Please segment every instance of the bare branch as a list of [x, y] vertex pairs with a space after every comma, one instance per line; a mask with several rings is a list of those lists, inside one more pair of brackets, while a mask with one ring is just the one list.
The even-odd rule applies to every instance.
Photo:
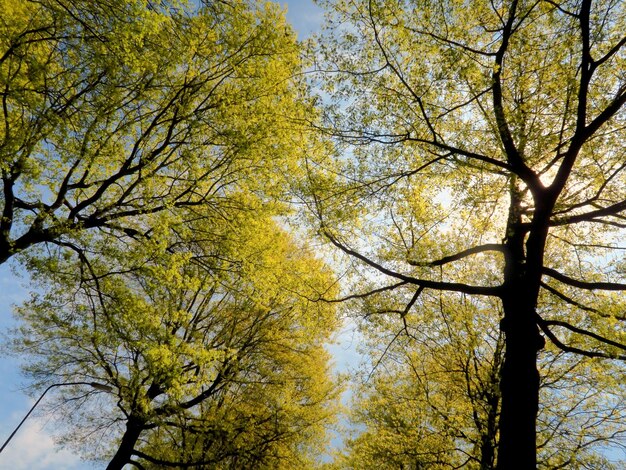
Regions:
[[487, 57], [493, 57], [497, 54], [494, 52], [490, 52], [481, 50], [451, 39], [450, 38], [441, 36], [429, 31], [424, 30], [408, 26], [405, 26], [405, 28], [414, 33], [419, 35], [423, 35], [428, 36], [442, 43], [453, 46], [457, 47], [463, 51]]
[[624, 36], [621, 40], [602, 57], [599, 59], [594, 61], [593, 64], [596, 68], [601, 65], [615, 55], [626, 43], [626, 36]]
[[626, 345], [619, 343], [587, 330], [585, 329], [574, 326], [566, 322], [557, 320], [546, 320], [542, 319], [542, 322], [547, 326], [559, 326], [567, 329], [575, 333], [592, 338], [600, 342], [617, 348], [626, 351]]
[[465, 258], [472, 255], [489, 251], [493, 251], [503, 253], [505, 247], [501, 244], [484, 244], [467, 249], [453, 255], [444, 257], [438, 260], [421, 262], [413, 260], [407, 260], [408, 263], [413, 266], [430, 267], [439, 266]]
[[526, 165], [513, 139], [505, 113], [503, 93], [501, 79], [502, 71], [504, 64], [504, 58], [508, 48], [510, 39], [513, 34], [513, 27], [516, 17], [518, 1], [514, 0], [509, 9], [509, 16], [504, 26], [502, 33], [502, 43], [495, 56], [494, 66], [492, 76], [493, 83], [492, 90], [493, 108], [499, 136], [505, 150], [508, 162], [513, 172], [519, 176], [529, 187], [535, 193], [542, 185], [536, 174]]
[[621, 212], [626, 210], [626, 200], [603, 208], [581, 214], [575, 215], [554, 220], [550, 222], [550, 226], [561, 226], [583, 222], [591, 222], [598, 218], [610, 216], [617, 216]]
[[620, 291], [626, 290], [626, 284], [605, 282], [588, 282], [575, 279], [565, 275], [551, 268], [543, 267], [542, 270], [543, 274], [553, 278], [565, 284], [575, 287], [588, 290], [597, 290]]
[[[211, 465], [217, 463], [214, 461], [200, 461], [189, 463], [178, 461], [171, 461], [160, 459], [158, 459], [138, 450], [133, 450], [132, 454], [149, 462], [153, 464], [165, 467], [190, 468], [207, 465]], [[135, 462], [130, 462], [136, 465], [138, 464]], [[137, 468], [143, 468], [142, 466]]]
[[599, 316], [606, 318], [615, 318], [619, 320], [626, 320], [626, 316], [622, 315], [613, 315], [607, 314], [596, 309], [582, 304], [569, 297], [548, 284], [544, 282], [541, 282], [541, 287], [560, 299], [573, 306], [581, 310], [596, 314]]
[[408, 284], [408, 281], [403, 281], [387, 286], [386, 286], [363, 293], [359, 294], [354, 294], [344, 297], [337, 299], [327, 299], [320, 297], [318, 300], [329, 303], [337, 303], [344, 302], [349, 300], [362, 299], [383, 292], [394, 290], [397, 288]]
[[500, 296], [502, 289], [498, 286], [476, 286], [460, 283], [442, 282], [416, 278], [386, 268], [340, 242], [326, 230], [322, 229], [322, 233], [327, 237], [332, 244], [346, 253], [356, 258], [380, 272], [388, 276], [396, 278], [406, 282], [430, 289], [457, 292], [473, 295]]
[[556, 335], [552, 332], [544, 322], [540, 319], [538, 322], [538, 324], [541, 329], [555, 346], [564, 351], [567, 352], [573, 353], [592, 358], [596, 358], [615, 359], [626, 360], [626, 355], [614, 356], [601, 352], [584, 350], [576, 347], [569, 346], [560, 341]]

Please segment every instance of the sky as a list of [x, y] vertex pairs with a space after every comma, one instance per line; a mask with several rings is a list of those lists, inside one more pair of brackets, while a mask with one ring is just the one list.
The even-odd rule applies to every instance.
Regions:
[[[92, 467], [70, 451], [57, 449], [51, 436], [51, 424], [49, 418], [38, 416], [35, 411], [28, 419], [12, 439], [0, 456], [0, 470], [83, 470]], [[17, 358], [7, 356], [0, 350], [0, 442], [4, 442], [19, 423], [38, 397], [30, 398], [27, 394], [28, 384], [19, 371], [19, 363]], [[12, 307], [28, 298], [29, 290], [28, 280], [16, 267], [15, 263], [10, 262], [0, 266], [0, 339], [6, 334], [8, 330], [16, 325], [12, 315]], [[283, 7], [287, 8], [287, 18], [297, 32], [299, 39], [304, 39], [318, 30], [323, 18], [323, 11], [311, 1], [307, 0], [280, 1]], [[359, 361], [355, 348], [353, 328], [349, 326], [339, 335], [338, 343], [329, 347], [334, 356], [337, 369], [344, 370]], [[340, 445], [340, 441], [336, 438], [333, 445]]]
[[292, 0], [288, 1], [281, 1], [280, 4], [287, 9], [287, 18], [298, 34], [298, 38], [302, 40], [319, 30], [323, 20], [324, 11], [311, 0]]
[[[0, 456], [0, 470], [72, 470], [85, 469], [87, 465], [69, 451], [57, 451], [52, 438], [48, 432], [50, 425], [46, 418], [33, 414], [24, 424]], [[3, 443], [28, 411], [34, 402], [26, 393], [27, 383], [20, 373], [18, 359], [0, 354], [0, 361], [0, 438]], [[18, 304], [27, 298], [29, 290], [28, 279], [18, 273], [14, 263], [10, 262], [0, 266], [0, 337], [4, 337], [10, 328], [16, 325], [12, 315], [12, 306]]]

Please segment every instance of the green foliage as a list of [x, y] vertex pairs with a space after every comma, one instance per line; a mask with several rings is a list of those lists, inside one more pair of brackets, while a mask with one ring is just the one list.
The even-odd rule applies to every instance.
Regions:
[[214, 216], [220, 216], [224, 200], [230, 194], [252, 192], [263, 197], [276, 197], [284, 190], [284, 174], [296, 176], [299, 170], [297, 159], [307, 136], [294, 132], [295, 122], [309, 112], [301, 87], [292, 79], [299, 71], [299, 49], [281, 11], [274, 4], [249, 1], [221, 2], [149, 2], [134, 0], [107, 2], [25, 1], [3, 0], [4, 17], [0, 26], [0, 81], [3, 85], [2, 125], [0, 131], [0, 164], [2, 168], [2, 219], [0, 223], [0, 261], [41, 242], [55, 242], [84, 229], [100, 229], [121, 236], [153, 229], [149, 215], [161, 212], [175, 218], [177, 209], [201, 206], [215, 208]]
[[145, 466], [191, 464], [225, 467], [280, 468], [294, 464], [312, 467], [325, 442], [327, 428], [334, 419], [339, 388], [331, 379], [325, 347], [338, 323], [334, 307], [315, 300], [336, 289], [330, 270], [305, 247], [293, 242], [280, 225], [288, 211], [289, 183], [305, 175], [301, 157], [314, 143], [299, 121], [315, 115], [298, 75], [301, 71], [300, 48], [277, 3], [249, 0], [222, 2], [116, 0], [100, 2], [0, 0], [0, 82], [3, 88], [0, 151], [2, 182], [0, 233], [0, 263], [17, 253], [40, 289], [17, 312], [23, 324], [13, 343], [38, 391], [50, 383], [95, 382], [112, 387], [110, 395], [75, 387], [59, 387], [54, 405], [70, 425], [63, 443], [80, 448], [85, 456], [101, 460], [113, 456], [109, 468], [121, 468], [135, 458]]
[[[511, 184], [520, 186], [522, 222], [531, 222], [535, 207], [530, 183], [512, 171], [498, 130], [492, 93], [493, 58], [501, 43], [503, 16], [509, 5], [479, 1], [335, 2], [327, 5], [331, 13], [329, 26], [347, 23], [323, 43], [320, 51], [326, 55], [326, 66], [339, 72], [327, 77], [328, 89], [338, 106], [327, 108], [326, 130], [335, 136], [340, 151], [350, 152], [355, 158], [338, 159], [340, 178], [335, 177], [334, 189], [342, 183], [342, 208], [351, 201], [356, 210], [365, 210], [370, 232], [382, 236], [385, 256], [368, 252], [374, 259], [396, 259], [392, 265], [406, 269], [406, 260], [432, 260], [484, 242], [499, 243], [505, 235]], [[517, 2], [519, 27], [512, 36], [501, 77], [504, 111], [514, 143], [525, 163], [546, 187], [554, 178], [564, 152], [558, 153], [575, 133], [577, 80], [580, 44], [575, 2]], [[568, 216], [594, 211], [594, 204], [609, 207], [624, 200], [623, 152], [619, 143], [624, 116], [622, 111], [604, 125], [601, 134], [586, 142], [580, 158], [557, 204], [547, 251], [557, 244], [568, 251], [566, 259], [584, 251], [587, 258], [604, 258], [620, 238], [616, 219], [578, 220], [575, 225], [567, 225]], [[588, 123], [611, 101], [622, 100], [624, 51], [620, 48], [596, 69], [588, 100]], [[594, 2], [591, 15], [594, 55], [598, 60], [613, 46], [617, 47], [626, 21], [623, 9], [614, 2]], [[332, 219], [332, 200], [320, 210], [331, 229], [339, 224]], [[610, 241], [604, 249], [596, 245], [600, 238]], [[493, 273], [501, 269], [494, 255]], [[389, 232], [397, 234], [390, 241]]]
[[[626, 359], [623, 256], [626, 207], [626, 170], [623, 145], [626, 102], [626, 11], [624, 2], [600, 1], [370, 0], [322, 2], [329, 9], [328, 32], [318, 49], [328, 96], [320, 128], [334, 139], [335, 165], [310, 165], [322, 175], [311, 175], [310, 199], [326, 239], [353, 259], [354, 289], [348, 296], [363, 300], [364, 314], [406, 318], [415, 313], [419, 330], [437, 329], [420, 299], [428, 295], [441, 295], [446, 303], [460, 294], [471, 296], [476, 305], [494, 302], [488, 324], [501, 326], [505, 343], [501, 388], [499, 470], [537, 467], [537, 447], [544, 465], [603, 465], [577, 462], [565, 449], [587, 448], [597, 432], [589, 423], [577, 423], [564, 403], [578, 403], [604, 415], [608, 424], [618, 388], [602, 382], [601, 401], [587, 400], [585, 380], [595, 380], [594, 367], [619, 367], [599, 359]], [[570, 394], [556, 392], [551, 398], [540, 390], [540, 373], [547, 381], [543, 337], [559, 350], [589, 357], [560, 378]], [[589, 433], [586, 438], [562, 436], [556, 427], [559, 417]], [[555, 426], [553, 456], [549, 458], [542, 427]], [[615, 434], [615, 445], [623, 445], [623, 434]], [[567, 359], [556, 361], [567, 372]], [[586, 376], [579, 383], [574, 368]], [[538, 409], [547, 413], [537, 420]]]
[[[622, 1], [433, 0], [328, 2], [331, 36], [319, 46], [330, 102], [320, 119], [305, 94], [298, 44], [277, 5], [243, 0], [225, 2], [0, 0], [0, 82], [2, 86], [0, 263], [20, 252], [42, 289], [18, 313], [25, 322], [13, 346], [33, 360], [25, 367], [40, 387], [59, 381], [96, 381], [113, 387], [115, 399], [67, 388], [57, 396], [78, 431], [70, 441], [104, 458], [93, 438], [110, 445], [120, 468], [134, 455], [145, 466], [200, 464], [207, 467], [282, 468], [312, 466], [335, 410], [336, 386], [329, 380], [324, 343], [337, 325], [332, 307], [315, 300], [336, 295], [333, 278], [321, 261], [288, 239], [276, 218], [287, 214], [288, 180], [318, 220], [323, 236], [353, 258], [354, 298], [368, 319], [365, 330], [369, 346], [387, 336], [386, 348], [370, 381], [360, 384], [355, 420], [367, 426], [341, 464], [354, 467], [493, 467], [496, 440], [501, 437], [500, 470], [514, 463], [534, 468], [537, 448], [542, 466], [577, 468], [610, 465], [599, 455], [598, 446], [622, 443], [623, 385], [612, 359], [626, 359], [623, 250], [626, 174], [623, 145], [626, 95], [626, 12]], [[308, 120], [333, 140], [318, 139], [301, 128]], [[516, 425], [525, 429], [517, 447]], [[544, 349], [540, 329], [551, 344]], [[574, 360], [562, 352], [588, 357]]]
[[[381, 315], [369, 304], [370, 317], [360, 327], [366, 341], [362, 348], [369, 358], [353, 381], [356, 391], [351, 408], [354, 435], [337, 463], [340, 468], [363, 469], [373, 468], [494, 469], [497, 455], [498, 427], [501, 403], [499, 384], [504, 353], [504, 337], [492, 313], [500, 307], [494, 302], [483, 302], [466, 297], [448, 298], [426, 294], [420, 301], [419, 308], [404, 317]], [[538, 418], [538, 468], [621, 468], [624, 459], [606, 457], [606, 450], [623, 440], [623, 422], [626, 412], [623, 401], [624, 385], [614, 378], [620, 376], [620, 366], [596, 360], [569, 356], [550, 346], [540, 357], [539, 367], [542, 373], [541, 397], [542, 403]]]
[[104, 459], [103, 442], [114, 451], [119, 444], [120, 424], [136, 419], [144, 431], [135, 448], [136, 457], [145, 462], [205, 463], [226, 468], [281, 468], [297, 462], [310, 467], [325, 443], [325, 432], [335, 418], [338, 389], [331, 379], [325, 345], [338, 324], [335, 311], [329, 304], [310, 301], [333, 287], [330, 272], [303, 247], [295, 245], [271, 219], [257, 214], [242, 214], [235, 223], [213, 228], [219, 244], [196, 242], [195, 252], [165, 249], [154, 243], [139, 242], [134, 247], [144, 260], [141, 266], [127, 260], [129, 250], [90, 263], [88, 274], [83, 260], [74, 257], [58, 262], [55, 272], [47, 265], [37, 273], [47, 290], [17, 310], [24, 323], [14, 341], [14, 350], [30, 359], [25, 368], [39, 389], [51, 383], [74, 381], [96, 382], [110, 386], [114, 390], [101, 399], [97, 408], [83, 390], [68, 388], [59, 390], [56, 403], [65, 403], [66, 419], [71, 423], [65, 443], [80, 447], [92, 458]]

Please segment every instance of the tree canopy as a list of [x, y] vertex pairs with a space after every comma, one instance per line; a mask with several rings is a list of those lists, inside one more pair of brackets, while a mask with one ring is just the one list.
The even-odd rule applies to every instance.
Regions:
[[139, 468], [183, 467], [278, 468], [315, 465], [335, 416], [338, 387], [332, 379], [326, 347], [338, 323], [334, 306], [311, 301], [335, 290], [332, 272], [302, 243], [296, 242], [285, 232], [287, 181], [303, 173], [301, 159], [310, 139], [298, 121], [314, 114], [300, 80], [300, 48], [278, 5], [257, 1], [204, 2], [123, 0], [110, 2], [72, 1], [23, 2], [2, 0], [5, 15], [0, 22], [0, 81], [3, 87], [3, 122], [0, 147], [3, 216], [0, 222], [0, 262], [17, 254], [38, 288], [18, 312], [22, 325], [12, 344], [37, 392], [55, 386], [47, 400], [66, 423], [64, 443], [116, 470], [129, 463]]
[[[493, 311], [500, 308], [495, 301], [461, 296], [425, 295], [420, 311], [407, 312], [405, 319], [380, 313], [392, 306], [403, 306], [397, 291], [382, 303], [372, 303], [367, 306], [368, 318], [360, 327], [365, 341], [362, 346], [369, 358], [355, 379], [355, 397], [351, 409], [354, 433], [339, 461], [341, 468], [362, 469], [372, 468], [493, 469], [497, 461], [498, 429], [501, 401], [499, 383], [503, 360], [504, 338]], [[550, 345], [539, 359], [541, 404], [537, 425], [538, 468], [621, 468], [625, 461], [619, 458], [618, 448], [624, 441], [624, 386], [619, 379], [621, 367], [594, 359], [569, 355]]]
[[3, 0], [0, 27], [0, 82], [2, 86], [2, 124], [0, 132], [0, 162], [2, 173], [2, 218], [0, 222], [0, 262], [39, 243], [63, 241], [82, 230], [122, 236], [145, 234], [151, 230], [150, 214], [175, 214], [178, 208], [213, 207], [217, 216], [227, 209], [220, 207], [229, 193], [245, 191], [277, 196], [281, 175], [297, 171], [296, 154], [303, 140], [290, 130], [291, 122], [306, 113], [304, 98], [292, 77], [299, 71], [299, 51], [293, 34], [277, 6], [249, 1], [219, 2], [145, 1], [27, 1]]
[[55, 382], [95, 382], [112, 388], [95, 407], [83, 387], [59, 388], [55, 403], [61, 403], [70, 425], [66, 442], [84, 450], [87, 456], [99, 459], [113, 456], [108, 468], [120, 468], [131, 461], [167, 465], [288, 468], [296, 462], [309, 467], [314, 462], [334, 417], [338, 387], [331, 381], [325, 345], [338, 324], [333, 305], [307, 300], [333, 288], [329, 271], [304, 248], [296, 245], [269, 219], [251, 213], [213, 233], [220, 242], [198, 244], [193, 251], [169, 251], [158, 243], [136, 242], [144, 260], [139, 269], [125, 250], [90, 263], [88, 272], [78, 255], [39, 270], [36, 276], [47, 288], [18, 310], [24, 324], [14, 342], [15, 351], [30, 359], [25, 369], [40, 390]]
[[[385, 295], [396, 289], [412, 290], [403, 307], [389, 313], [402, 315], [422, 308], [422, 295], [431, 290], [500, 299], [502, 309], [493, 310], [505, 335], [498, 461], [498, 469], [536, 468], [536, 418], [539, 406], [538, 352], [544, 348], [544, 336], [563, 351], [610, 359], [626, 357], [623, 292], [626, 288], [623, 254], [626, 169], [623, 144], [625, 111], [626, 12], [624, 2], [604, 1], [384, 1], [329, 2], [331, 38], [321, 45], [318, 67], [331, 101], [318, 128], [336, 141], [338, 155], [332, 168], [325, 161], [311, 161], [311, 202], [327, 240], [355, 259], [364, 276], [381, 280], [374, 289], [349, 294], [352, 298]], [[492, 275], [476, 277], [477, 271]]]
[[[114, 469], [175, 467], [286, 468], [314, 466], [335, 413], [339, 386], [331, 379], [325, 345], [338, 325], [336, 305], [349, 301], [361, 324], [373, 360], [368, 379], [358, 385], [354, 421], [366, 425], [339, 464], [360, 468], [383, 467], [574, 468], [610, 464], [601, 453], [604, 442], [623, 444], [623, 362], [626, 358], [626, 245], [626, 157], [623, 143], [626, 124], [626, 3], [618, 0], [321, 0], [328, 12], [328, 31], [309, 47], [311, 61], [304, 66], [301, 47], [277, 4], [252, 0], [207, 1], [163, 0], [0, 0], [1, 172], [0, 264], [16, 256], [38, 285], [29, 301], [17, 309], [22, 324], [13, 344], [38, 390], [56, 387], [52, 403], [71, 426], [65, 442]], [[316, 254], [300, 240], [309, 227], [289, 225], [295, 195], [327, 245]], [[328, 247], [347, 255], [346, 273], [335, 277], [325, 263]], [[63, 383], [101, 384], [100, 390], [57, 386]]]

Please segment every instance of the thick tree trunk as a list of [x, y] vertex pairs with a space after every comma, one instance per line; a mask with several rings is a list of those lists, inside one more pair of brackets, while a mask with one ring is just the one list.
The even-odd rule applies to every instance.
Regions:
[[132, 453], [139, 437], [144, 428], [143, 422], [131, 416], [127, 423], [126, 430], [123, 436], [117, 451], [113, 458], [107, 466], [107, 470], [121, 470], [130, 460], [132, 456]]
[[534, 316], [534, 307], [529, 308], [527, 299], [516, 302], [514, 295], [511, 301], [504, 301], [505, 318], [503, 327], [506, 335], [505, 342], [506, 347], [500, 387], [502, 396], [502, 405], [499, 424], [500, 436], [497, 464], [497, 470], [530, 470], [536, 468], [536, 421], [539, 399], [539, 374], [537, 368], [537, 352], [541, 345], [541, 338], [537, 329]]
[[8, 234], [5, 239], [3, 233], [0, 239], [0, 265], [4, 264], [4, 263], [10, 259], [13, 254], [8, 239]]
[[507, 232], [504, 279], [502, 299], [504, 314], [501, 326], [505, 334], [505, 351], [500, 383], [502, 405], [499, 423], [500, 438], [498, 449], [497, 470], [533, 470], [537, 467], [536, 444], [536, 422], [539, 405], [539, 373], [537, 367], [537, 353], [544, 345], [544, 341], [538, 330], [536, 318], [536, 309], [541, 279], [549, 210], [552, 206], [537, 202], [530, 229], [523, 228], [521, 212], [522, 198], [512, 185], [511, 202]]

